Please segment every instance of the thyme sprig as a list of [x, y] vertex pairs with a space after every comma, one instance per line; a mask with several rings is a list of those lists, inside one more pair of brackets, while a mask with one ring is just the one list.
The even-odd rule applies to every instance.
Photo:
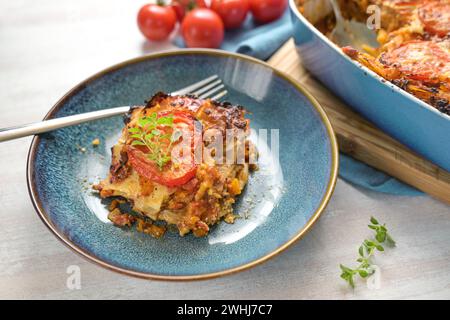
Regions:
[[386, 250], [382, 244], [385, 244], [390, 247], [394, 247], [396, 243], [395, 242], [388, 232], [385, 224], [381, 224], [373, 217], [371, 217], [368, 227], [375, 231], [375, 237], [372, 239], [365, 239], [359, 248], [358, 251], [359, 256], [357, 260], [359, 264], [357, 268], [353, 269], [340, 264], [340, 268], [342, 272], [340, 276], [353, 288], [355, 288], [354, 277], [358, 275], [364, 279], [374, 274], [372, 259], [376, 251], [382, 252]]
[[[148, 153], [146, 153], [147, 158], [156, 164], [161, 172], [166, 164], [171, 161], [171, 146], [181, 138], [181, 131], [177, 130], [173, 130], [173, 125], [174, 121], [173, 115], [170, 115], [158, 117], [156, 112], [150, 115], [138, 119], [136, 126], [128, 129], [131, 138], [133, 139], [131, 143], [132, 146], [143, 146], [148, 149]], [[162, 130], [165, 128], [172, 129], [172, 130]]]

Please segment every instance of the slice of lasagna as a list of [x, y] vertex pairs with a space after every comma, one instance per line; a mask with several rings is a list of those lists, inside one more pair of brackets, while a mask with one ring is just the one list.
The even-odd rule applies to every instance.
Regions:
[[450, 34], [450, 1], [446, 0], [386, 0], [379, 1], [382, 5], [382, 29], [378, 31], [378, 39], [380, 47], [372, 50], [368, 47], [367, 54], [348, 47], [343, 48], [344, 53], [356, 60], [389, 81], [433, 106], [442, 112], [450, 115], [450, 42], [447, 38]]
[[[255, 151], [248, 140], [250, 131], [249, 122], [245, 117], [246, 111], [240, 106], [199, 99], [193, 96], [172, 96], [159, 92], [145, 106], [134, 107], [126, 117], [124, 129], [118, 143], [112, 147], [112, 161], [108, 177], [95, 186], [102, 198], [118, 197], [131, 205], [133, 213], [121, 213], [117, 201], [113, 201], [109, 217], [112, 222], [120, 226], [131, 226], [136, 220], [138, 230], [160, 237], [165, 229], [155, 222], [160, 221], [177, 226], [180, 236], [190, 232], [199, 237], [207, 235], [211, 226], [217, 223], [223, 218], [230, 223], [234, 222], [233, 204], [246, 185], [249, 177], [249, 169], [256, 166], [249, 163], [256, 157]], [[230, 137], [237, 137], [228, 146], [225, 140]], [[239, 160], [239, 150], [242, 150], [243, 159]]]
[[389, 81], [433, 106], [442, 112], [450, 115], [450, 40], [435, 41], [411, 40], [403, 43], [398, 46], [385, 51], [376, 57], [358, 51], [349, 47], [342, 48], [344, 52], [353, 59], [356, 60]]
[[[363, 47], [366, 52], [360, 52], [350, 47], [344, 47], [343, 50], [348, 56], [357, 61], [391, 82], [433, 106], [443, 113], [450, 114], [450, 0], [338, 0], [344, 18], [365, 21], [375, 12], [367, 9], [374, 4], [381, 12], [380, 29], [376, 30], [379, 46], [374, 48], [367, 46]], [[330, 7], [321, 22], [316, 22], [316, 26], [327, 35], [335, 27], [335, 19]], [[306, 8], [307, 3], [318, 3], [323, 0], [297, 0], [301, 7]]]

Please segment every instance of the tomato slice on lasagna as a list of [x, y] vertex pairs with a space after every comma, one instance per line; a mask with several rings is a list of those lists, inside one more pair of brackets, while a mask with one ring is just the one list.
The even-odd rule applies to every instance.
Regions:
[[[250, 131], [249, 122], [245, 117], [246, 111], [240, 106], [199, 99], [193, 96], [172, 96], [159, 92], [145, 106], [134, 107], [126, 117], [126, 123], [119, 141], [112, 149], [112, 160], [108, 177], [95, 186], [102, 198], [119, 198], [111, 203], [109, 219], [118, 226], [129, 226], [136, 223], [138, 230], [159, 237], [165, 232], [165, 226], [157, 222], [165, 222], [165, 225], [176, 225], [181, 236], [190, 232], [199, 237], [207, 235], [211, 226], [217, 223], [223, 218], [228, 222], [233, 222], [235, 217], [233, 210], [234, 199], [241, 193], [248, 182], [249, 170], [257, 167], [251, 160], [256, 158], [256, 151], [248, 139]], [[122, 213], [119, 202], [128, 202], [132, 208], [132, 213]], [[233, 139], [233, 146], [227, 146], [226, 141], [230, 135], [241, 139]], [[238, 161], [238, 153], [234, 149], [242, 149], [242, 161]], [[212, 140], [205, 137], [209, 132], [215, 132]], [[223, 139], [219, 144], [211, 143], [213, 139]], [[226, 152], [233, 149], [231, 156]]]
[[425, 4], [418, 9], [418, 15], [420, 19], [423, 24], [425, 31], [432, 35], [435, 35], [440, 37], [444, 37], [448, 35], [450, 31], [450, 3], [445, 1], [432, 1]]
[[408, 92], [436, 107], [440, 111], [444, 113], [450, 114], [449, 102], [450, 100], [450, 53], [448, 49], [449, 45], [447, 41], [441, 42], [435, 42], [419, 40], [414, 40], [403, 43], [398, 47], [382, 53], [376, 58], [368, 54], [359, 52], [351, 47], [346, 47], [342, 50], [348, 55], [386, 79]]

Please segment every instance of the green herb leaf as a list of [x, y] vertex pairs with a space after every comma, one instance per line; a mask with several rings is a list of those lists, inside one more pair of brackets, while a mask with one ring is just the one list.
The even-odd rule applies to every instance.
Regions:
[[348, 282], [352, 288], [355, 288], [354, 279], [353, 280], [353, 275], [352, 275], [348, 278]]
[[173, 123], [173, 116], [166, 116], [168, 117], [163, 117], [158, 119], [157, 122], [158, 125], [172, 125]]
[[359, 270], [358, 272], [361, 277], [364, 278], [368, 277], [369, 275], [369, 273], [367, 271], [363, 270]]
[[133, 128], [130, 128], [127, 130], [131, 133], [140, 133], [141, 131], [141, 129], [136, 127], [131, 127]]
[[369, 267], [370, 267], [370, 262], [366, 259], [365, 259], [360, 263], [362, 264], [358, 267], [362, 268], [366, 268], [365, 269]]
[[135, 141], [132, 141], [131, 145], [134, 146], [145, 146], [145, 143], [142, 142], [138, 140], [133, 140]]
[[138, 119], [137, 123], [137, 127], [129, 128], [130, 137], [132, 140], [131, 145], [136, 146], [146, 146], [150, 152], [145, 156], [157, 165], [161, 171], [167, 163], [171, 161], [171, 144], [169, 144], [167, 140], [171, 139], [174, 133], [165, 133], [157, 127], [166, 127], [173, 128], [173, 115], [158, 117], [157, 113], [153, 112], [151, 115], [145, 116]]
[[155, 136], [160, 136], [161, 135], [161, 131], [157, 129], [155, 129], [150, 132]]
[[146, 117], [142, 117], [144, 118], [140, 118], [138, 121], [139, 128], [140, 127], [144, 128], [142, 127], [144, 127], [152, 121]]
[[360, 256], [363, 257], [364, 257], [364, 246], [362, 245], [360, 246], [358, 251]]
[[375, 247], [375, 243], [373, 241], [369, 240], [365, 239], [367, 240], [364, 240], [364, 244], [366, 247], [366, 248], [370, 249], [374, 247]]
[[341, 270], [345, 273], [352, 273], [353, 270], [341, 264], [340, 265]]
[[381, 243], [385, 242], [386, 238], [386, 233], [382, 231], [381, 231], [377, 232], [377, 233], [375, 237], [377, 241]]
[[395, 242], [389, 234], [385, 225], [380, 225], [378, 221], [373, 216], [370, 219], [371, 224], [368, 225], [369, 228], [375, 231], [375, 239], [365, 239], [361, 245], [358, 249], [359, 258], [356, 260], [360, 265], [354, 270], [345, 266], [340, 263], [341, 274], [341, 278], [345, 280], [350, 286], [354, 288], [354, 275], [358, 275], [364, 279], [370, 276], [374, 273], [371, 260], [372, 257], [376, 251], [375, 250], [382, 252], [386, 250], [382, 244], [386, 242], [390, 246], [395, 247]]

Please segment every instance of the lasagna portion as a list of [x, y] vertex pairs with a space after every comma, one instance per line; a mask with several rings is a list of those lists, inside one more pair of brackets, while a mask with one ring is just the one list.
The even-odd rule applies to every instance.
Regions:
[[[203, 100], [193, 96], [172, 96], [159, 92], [144, 106], [134, 107], [125, 118], [125, 125], [118, 143], [112, 147], [112, 159], [108, 177], [94, 187], [102, 198], [115, 197], [110, 207], [109, 219], [115, 224], [122, 227], [136, 224], [137, 230], [159, 237], [163, 234], [167, 225], [175, 225], [181, 237], [191, 232], [198, 237], [207, 235], [211, 227], [222, 219], [231, 224], [234, 220], [233, 205], [237, 196], [242, 192], [248, 181], [249, 171], [255, 169], [256, 150], [248, 140], [250, 131], [249, 120], [245, 118], [246, 112], [243, 107], [209, 100]], [[131, 213], [123, 213], [120, 204], [128, 202], [132, 209]]]
[[[381, 10], [380, 29], [376, 31], [379, 44], [378, 48], [364, 47], [364, 53], [350, 47], [342, 48], [345, 54], [367, 67], [389, 81], [433, 106], [442, 112], [450, 115], [450, 0], [338, 0], [345, 18], [366, 21], [368, 17], [367, 9], [371, 5], [377, 5]], [[325, 17], [327, 30], [320, 30], [326, 33], [334, 28], [335, 21], [332, 14]], [[301, 5], [314, 0], [298, 0]]]

